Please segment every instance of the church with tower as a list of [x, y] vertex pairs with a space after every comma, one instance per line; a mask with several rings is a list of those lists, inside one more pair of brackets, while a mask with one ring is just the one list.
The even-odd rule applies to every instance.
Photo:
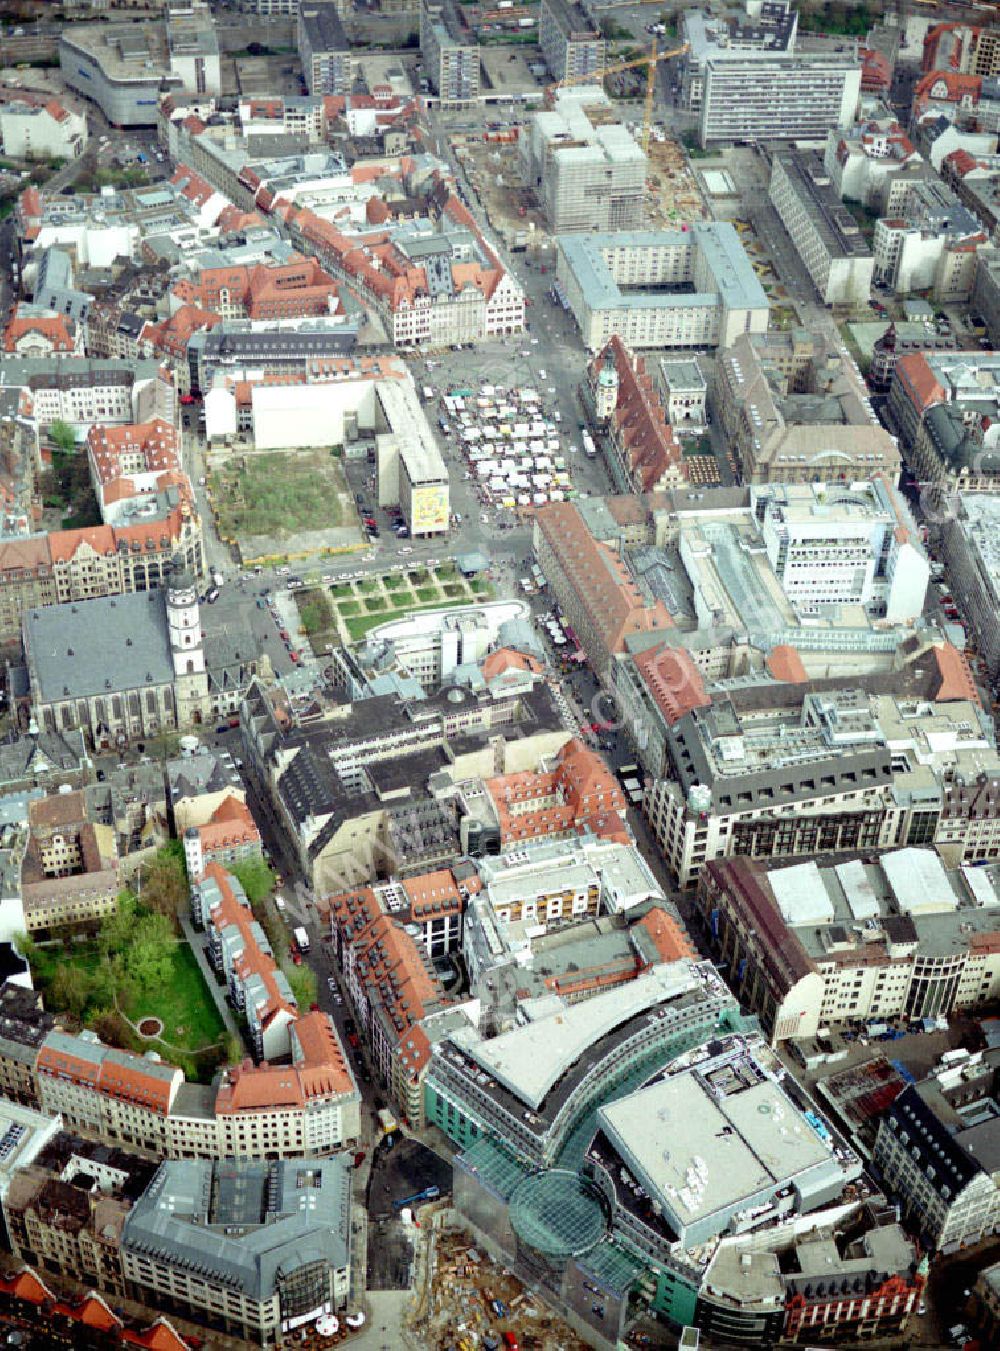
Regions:
[[197, 727], [233, 713], [254, 676], [270, 677], [270, 662], [250, 650], [253, 645], [229, 633], [223, 621], [205, 638], [196, 583], [186, 570], [173, 571], [166, 586], [154, 590], [26, 610], [22, 624], [25, 693], [18, 709], [23, 726], [49, 732], [82, 731], [89, 746], [97, 750], [123, 748], [163, 733]]

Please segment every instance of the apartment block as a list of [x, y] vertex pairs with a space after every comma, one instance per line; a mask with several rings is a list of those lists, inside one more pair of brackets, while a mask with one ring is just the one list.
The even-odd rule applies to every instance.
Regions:
[[75, 159], [83, 153], [87, 145], [88, 135], [86, 118], [53, 98], [46, 99], [38, 95], [24, 94], [14, 97], [9, 90], [0, 103], [0, 143], [6, 156], [28, 160], [51, 159]]
[[340, 17], [343, 5], [329, 0], [305, 0], [298, 7], [297, 44], [304, 77], [310, 94], [324, 94], [344, 95], [352, 92], [356, 71], [356, 63]]
[[86, 1284], [120, 1301], [126, 1294], [121, 1255], [122, 1229], [133, 1205], [152, 1179], [157, 1165], [134, 1154], [112, 1149], [60, 1132], [53, 1135], [32, 1163], [16, 1172], [4, 1199], [4, 1212], [11, 1249], [19, 1261]]
[[696, 222], [683, 231], [643, 231], [560, 235], [557, 240], [557, 279], [589, 351], [600, 351], [615, 334], [632, 350], [646, 347], [673, 348], [728, 347], [741, 332], [765, 333], [769, 314], [766, 297], [734, 228], [727, 222]]
[[838, 200], [818, 154], [775, 155], [772, 161], [769, 198], [822, 300], [829, 305], [864, 305], [870, 297], [874, 259], [852, 214]]
[[227, 870], [237, 863], [262, 857], [262, 842], [259, 830], [249, 809], [241, 799], [234, 795], [226, 795], [204, 824], [190, 826], [184, 831], [183, 838], [185, 861], [189, 878], [196, 880], [201, 878], [210, 864], [217, 864]]
[[[599, 86], [557, 90], [553, 109], [535, 113], [519, 142], [523, 171], [527, 182], [535, 189], [553, 234], [640, 229], [645, 220], [645, 186], [649, 161], [625, 123], [609, 119], [610, 101]], [[551, 0], [561, 6], [565, 0]]]
[[276, 962], [265, 932], [253, 915], [249, 901], [238, 879], [218, 863], [209, 863], [202, 874], [198, 875], [191, 888], [191, 913], [196, 924], [208, 933], [207, 952], [214, 969], [225, 980], [231, 1002], [246, 1022], [255, 1057], [259, 1061], [277, 1059], [287, 1056], [291, 1050], [291, 1030], [298, 1016], [298, 1007], [287, 978]]
[[740, 60], [724, 60], [710, 55], [705, 63], [704, 88], [699, 125], [699, 142], [702, 147], [721, 141], [749, 142], [789, 140], [824, 140], [832, 128], [846, 129], [852, 125], [860, 94], [861, 66], [852, 56], [810, 54], [792, 55], [763, 53]]
[[29, 987], [5, 979], [0, 991], [0, 1094], [4, 1099], [27, 1106], [37, 1105], [38, 1100], [34, 1068], [38, 1050], [45, 1037], [58, 1026], [56, 1018], [43, 1009], [41, 995]]
[[937, 852], [925, 847], [910, 847], [835, 864], [764, 862], [739, 858], [708, 864], [702, 873], [697, 901], [717, 959], [725, 963], [732, 992], [758, 1016], [773, 1045], [788, 1038], [814, 1038], [820, 1028], [869, 1021], [944, 1017], [990, 1003], [1000, 989], [1000, 901], [997, 866], [946, 868]]
[[553, 80], [595, 75], [594, 83], [598, 85], [602, 82], [599, 73], [606, 63], [606, 44], [601, 32], [576, 0], [542, 0], [539, 22], [539, 46]]
[[481, 87], [480, 54], [478, 41], [470, 29], [460, 7], [455, 0], [420, 0], [420, 49], [428, 79], [442, 109], [459, 109], [471, 106], [478, 100]]

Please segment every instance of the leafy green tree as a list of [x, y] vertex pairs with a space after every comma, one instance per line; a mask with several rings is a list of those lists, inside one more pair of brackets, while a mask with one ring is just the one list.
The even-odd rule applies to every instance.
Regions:
[[50, 996], [54, 1006], [64, 1010], [77, 1019], [81, 1018], [90, 999], [92, 988], [91, 978], [85, 969], [78, 965], [63, 963], [57, 968], [49, 989]]
[[54, 446], [66, 453], [74, 452], [76, 448], [76, 437], [73, 428], [63, 420], [57, 419], [49, 425], [48, 435], [51, 442]]
[[142, 872], [142, 904], [153, 912], [166, 918], [173, 928], [177, 928], [178, 914], [189, 900], [189, 889], [187, 875], [182, 855], [164, 849], [159, 851]]
[[241, 884], [252, 907], [256, 909], [273, 893], [275, 885], [275, 874], [262, 859], [255, 858], [245, 860], [234, 865], [231, 870]]
[[303, 1012], [309, 1009], [310, 1005], [318, 1000], [318, 982], [315, 972], [308, 966], [302, 965], [292, 967], [288, 974], [289, 983], [299, 1008]]

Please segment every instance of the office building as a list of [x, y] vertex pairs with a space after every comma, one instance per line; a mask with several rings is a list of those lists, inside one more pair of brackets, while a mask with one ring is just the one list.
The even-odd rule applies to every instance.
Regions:
[[907, 182], [903, 198], [894, 215], [877, 220], [872, 247], [874, 256], [874, 278], [901, 295], [927, 290], [938, 303], [966, 302], [970, 297], [976, 274], [976, 253], [989, 243], [989, 237], [976, 216], [960, 202], [952, 190], [921, 166], [917, 166], [913, 180], [901, 178], [898, 185]]
[[769, 193], [769, 198], [824, 304], [865, 305], [870, 297], [874, 259], [854, 217], [838, 200], [818, 154], [780, 154], [773, 157]]
[[593, 537], [574, 503], [554, 503], [541, 508], [535, 515], [534, 542], [535, 556], [562, 611], [599, 678], [605, 677], [614, 653], [624, 650], [627, 636], [672, 626], [672, 619], [664, 603], [643, 594], [618, 551]]
[[812, 1038], [821, 1030], [863, 1021], [908, 1020], [946, 1016], [990, 1002], [1000, 990], [1000, 905], [996, 866], [946, 868], [938, 854], [929, 848], [907, 847], [872, 858], [855, 858], [835, 865], [766, 863], [740, 858], [707, 864], [701, 878], [697, 901], [718, 960], [725, 962], [731, 988], [743, 1005], [756, 1013], [773, 1044], [788, 1038]]
[[86, 150], [88, 136], [86, 118], [53, 98], [45, 99], [38, 95], [23, 94], [15, 98], [6, 94], [0, 104], [0, 144], [5, 155], [15, 159], [35, 160], [42, 159], [75, 159]]
[[283, 1344], [289, 1329], [346, 1307], [351, 1277], [351, 1158], [341, 1155], [303, 1165], [232, 1158], [163, 1162], [146, 1191], [135, 1201], [124, 1223], [121, 1240], [122, 1267], [128, 1296], [205, 1324], [209, 1329], [265, 1347]]
[[458, 109], [470, 107], [478, 100], [481, 88], [480, 55], [478, 42], [456, 0], [420, 0], [420, 49], [427, 77], [441, 109]]
[[539, 46], [553, 81], [595, 75], [595, 84], [600, 84], [600, 72], [605, 65], [606, 55], [606, 44], [600, 29], [590, 18], [581, 4], [573, 0], [542, 0], [539, 22]]
[[[694, 886], [707, 861], [741, 855], [760, 858], [891, 847], [897, 843], [950, 845], [958, 862], [990, 858], [997, 829], [992, 797], [975, 807], [978, 774], [991, 774], [1000, 763], [967, 667], [953, 648], [943, 645], [909, 672], [908, 682], [894, 671], [895, 694], [867, 694], [863, 687], [845, 688], [842, 680], [791, 683], [735, 689], [682, 717], [666, 733], [666, 753], [673, 778], [655, 781], [644, 806], [666, 860], [681, 887]], [[907, 682], [916, 692], [901, 693]]]
[[915, 478], [922, 483], [940, 484], [944, 490], [997, 491], [1000, 486], [1000, 423], [1000, 355], [990, 352], [925, 351], [908, 353], [896, 359], [888, 399], [888, 410], [906, 452], [907, 463]]
[[793, 140], [824, 140], [831, 129], [851, 127], [860, 95], [861, 67], [851, 54], [780, 54], [762, 53], [739, 60], [709, 56], [705, 62], [704, 87], [699, 124], [699, 142], [702, 147], [721, 141], [747, 142]]
[[467, 778], [534, 768], [541, 757], [553, 754], [570, 739], [558, 708], [544, 683], [537, 678], [526, 691], [520, 681], [510, 691], [495, 683], [478, 692], [453, 683], [431, 696], [388, 693], [349, 701], [341, 697], [324, 699], [317, 711], [315, 697], [289, 697], [284, 691], [253, 686], [240, 709], [244, 762], [259, 791], [267, 794], [305, 873], [317, 892], [328, 894], [365, 884], [380, 875], [409, 876], [448, 865], [460, 851], [458, 814], [452, 786]]
[[928, 1248], [946, 1253], [974, 1244], [995, 1233], [1000, 1223], [1000, 1189], [997, 1184], [1000, 1119], [995, 1098], [1000, 1068], [996, 1051], [964, 1056], [903, 1091], [890, 1106], [879, 1127], [873, 1156], [889, 1191], [901, 1204], [904, 1215]]
[[970, 631], [971, 644], [977, 649], [989, 676], [995, 680], [1000, 672], [1000, 559], [996, 548], [997, 533], [1000, 528], [1000, 498], [990, 493], [969, 492], [958, 495], [955, 514], [945, 521], [942, 530], [942, 554], [950, 583], [961, 598], [963, 619]]
[[[388, 888], [364, 888], [330, 898], [328, 910], [333, 944], [373, 1063], [405, 1120], [416, 1129], [424, 1125], [423, 1080], [430, 1044], [424, 1024], [457, 1005], [447, 994], [420, 934], [427, 918], [437, 919], [437, 930], [444, 942], [453, 917], [461, 924], [462, 901], [453, 877], [443, 870]], [[406, 909], [417, 913], [419, 929], [406, 920]]]
[[868, 482], [753, 486], [750, 493], [751, 513], [759, 524], [764, 551], [777, 582], [799, 618], [819, 618], [832, 607], [861, 606], [872, 616], [900, 625], [913, 624], [921, 616], [930, 575], [928, 562], [915, 524], [901, 495], [880, 477]]
[[688, 46], [682, 60], [680, 93], [682, 105], [688, 110], [697, 112], [702, 106], [707, 60], [747, 60], [751, 57], [794, 52], [798, 18], [790, 0], [750, 0], [742, 11], [713, 14], [706, 10], [686, 8], [681, 13], [681, 38]]
[[[645, 185], [649, 170], [647, 158], [627, 126], [608, 117], [611, 102], [598, 84], [557, 90], [553, 109], [535, 113], [519, 142], [524, 177], [538, 197], [552, 233], [634, 230], [645, 222]], [[551, 0], [562, 8], [565, 0]]]
[[856, 364], [820, 337], [801, 329], [757, 335], [740, 335], [720, 357], [716, 367], [716, 405], [721, 424], [740, 464], [745, 483], [794, 483], [866, 480], [882, 475], [889, 483], [897, 482], [902, 462], [896, 438], [883, 428], [872, 408], [864, 381]]
[[976, 271], [970, 303], [974, 311], [982, 317], [992, 346], [996, 347], [1000, 339], [1000, 251], [993, 247], [979, 249], [977, 253]]
[[696, 222], [683, 231], [650, 231], [559, 236], [558, 241], [557, 279], [587, 348], [595, 353], [617, 334], [629, 348], [729, 346], [740, 332], [765, 333], [769, 315], [767, 298], [733, 227], [728, 223]]
[[297, 47], [308, 92], [313, 95], [345, 95], [352, 92], [356, 73], [356, 63], [340, 17], [342, 5], [334, 0], [307, 0], [299, 5], [297, 25]]

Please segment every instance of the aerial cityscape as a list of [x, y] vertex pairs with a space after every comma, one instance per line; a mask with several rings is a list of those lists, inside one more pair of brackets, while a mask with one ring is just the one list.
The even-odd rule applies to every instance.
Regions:
[[871, 1346], [876, 1351], [1000, 1348], [1000, 0], [0, 0], [0, 1345], [160, 1351], [586, 1351]]

